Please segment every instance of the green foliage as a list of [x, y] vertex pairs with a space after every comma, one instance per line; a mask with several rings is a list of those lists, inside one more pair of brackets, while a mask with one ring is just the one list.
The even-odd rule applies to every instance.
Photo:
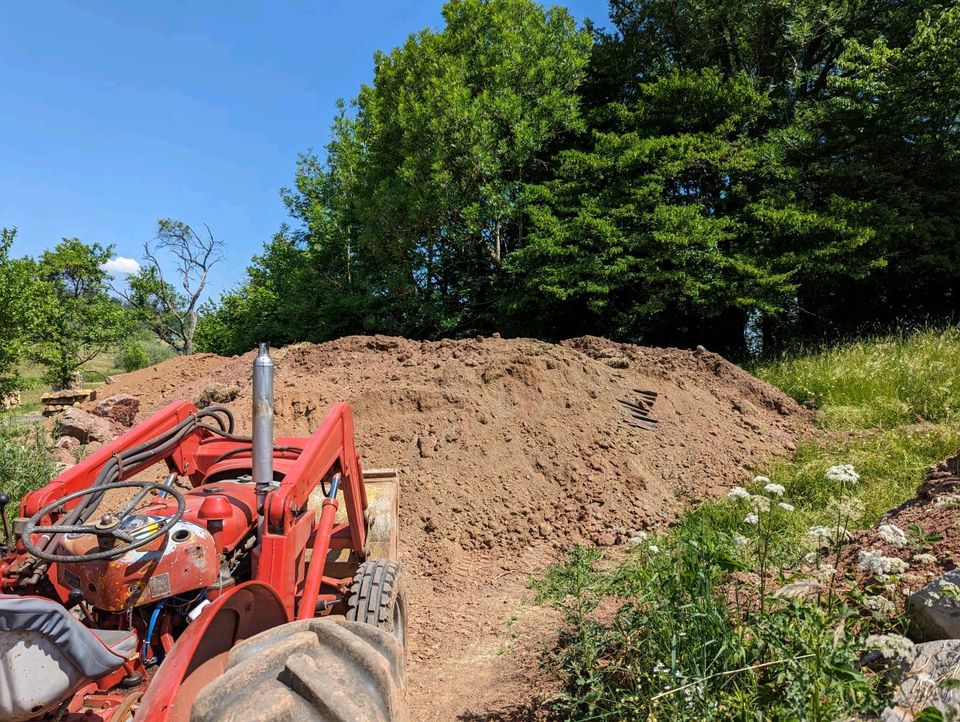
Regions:
[[829, 347], [817, 352], [788, 354], [773, 362], [762, 364], [753, 369], [759, 377], [777, 386], [801, 402], [818, 409], [820, 422], [828, 429], [885, 427], [922, 422], [940, 423], [960, 417], [960, 328], [949, 327], [863, 340]]
[[[514, 315], [532, 319], [535, 326], [524, 330], [536, 333], [545, 318], [555, 319], [558, 333], [597, 333], [618, 338], [710, 343], [714, 347], [742, 353], [745, 323], [750, 312], [776, 316], [790, 309], [802, 278], [812, 273], [845, 277], [863, 272], [863, 267], [850, 261], [852, 253], [871, 239], [871, 231], [848, 222], [841, 206], [816, 209], [788, 189], [793, 180], [774, 139], [761, 134], [771, 110], [771, 100], [748, 75], [723, 76], [717, 69], [692, 72], [671, 72], [643, 82], [630, 102], [607, 105], [595, 114], [604, 130], [595, 130], [592, 145], [559, 153], [556, 179], [529, 189], [531, 225], [529, 244], [511, 257], [511, 267], [526, 293], [514, 297]], [[530, 317], [530, 307], [543, 309]]]
[[100, 266], [110, 258], [112, 248], [97, 244], [87, 245], [75, 239], [65, 239], [54, 250], [44, 252], [37, 263], [38, 308], [30, 330], [31, 356], [46, 367], [48, 381], [58, 386], [67, 386], [74, 371], [125, 337], [131, 331], [131, 321], [122, 306], [109, 296], [106, 275]]
[[956, 109], [960, 103], [960, 10], [953, 4], [791, 0], [708, 1], [626, 0], [611, 3], [612, 31], [585, 35], [562, 8], [544, 9], [529, 0], [451, 0], [444, 8], [445, 27], [418, 33], [389, 53], [377, 53], [373, 83], [340, 107], [324, 157], [301, 156], [293, 188], [282, 192], [297, 227], [284, 227], [251, 264], [246, 281], [203, 312], [198, 343], [205, 349], [235, 354], [263, 338], [279, 343], [375, 332], [431, 337], [499, 331], [553, 338], [588, 332], [628, 341], [690, 346], [701, 343], [739, 358], [756, 348], [768, 354], [807, 340], [824, 340], [931, 320], [955, 322], [960, 282], [960, 158]]
[[555, 147], [583, 125], [576, 90], [584, 75], [591, 41], [564, 8], [545, 10], [531, 0], [452, 0], [444, 6], [445, 28], [413, 34], [402, 47], [375, 57], [374, 84], [362, 88], [356, 100], [336, 118], [325, 164], [309, 154], [299, 160], [295, 187], [283, 194], [291, 213], [303, 226], [294, 232], [283, 229], [251, 266], [247, 283], [222, 298], [218, 308], [204, 317], [199, 333], [203, 347], [226, 352], [242, 351], [259, 337], [274, 342], [324, 339], [350, 332], [377, 331], [423, 337], [491, 330], [496, 322], [505, 258], [524, 243], [523, 186], [542, 173]]
[[9, 252], [16, 234], [16, 229], [3, 228], [0, 232], [0, 394], [21, 387], [21, 382], [16, 373], [15, 363], [24, 355], [28, 339], [27, 334], [31, 324], [35, 320], [38, 309], [37, 289], [34, 279], [34, 263], [30, 258], [10, 259]]
[[131, 372], [145, 367], [151, 364], [151, 360], [142, 344], [137, 339], [127, 339], [121, 346], [116, 356], [116, 362], [118, 366], [126, 372]]
[[40, 426], [30, 426], [18, 425], [0, 417], [0, 489], [10, 496], [14, 505], [23, 495], [44, 485], [53, 477], [56, 471], [56, 465], [49, 451], [48, 441], [45, 430]]

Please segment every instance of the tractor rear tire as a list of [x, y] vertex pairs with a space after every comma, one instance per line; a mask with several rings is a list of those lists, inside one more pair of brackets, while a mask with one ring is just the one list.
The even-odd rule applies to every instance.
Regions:
[[392, 634], [402, 647], [405, 646], [406, 632], [406, 600], [404, 580], [401, 566], [395, 561], [388, 559], [377, 559], [362, 563], [358, 568], [347, 596], [347, 604], [346, 619], [366, 623]]
[[190, 722], [354, 722], [386, 722], [407, 720], [403, 678], [403, 650], [392, 635], [366, 624], [334, 619], [311, 619], [284, 624], [244, 640], [230, 650], [224, 674], [207, 684], [196, 697], [191, 710]]

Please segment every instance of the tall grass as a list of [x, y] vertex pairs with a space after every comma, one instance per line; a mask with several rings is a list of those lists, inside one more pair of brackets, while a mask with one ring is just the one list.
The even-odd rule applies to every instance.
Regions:
[[[753, 501], [713, 500], [687, 512], [670, 531], [642, 542], [620, 561], [604, 559], [597, 550], [574, 549], [566, 563], [556, 565], [534, 584], [541, 601], [561, 610], [567, 623], [545, 667], [560, 676], [564, 688], [555, 701], [555, 712], [568, 719], [708, 720], [836, 720], [878, 714], [891, 690], [886, 676], [861, 668], [859, 658], [870, 632], [902, 631], [904, 624], [894, 613], [869, 611], [866, 596], [887, 594], [889, 602], [905, 591], [891, 578], [892, 590], [859, 591], [840, 599], [832, 590], [849, 569], [829, 578], [830, 594], [809, 603], [771, 599], [765, 587], [810, 579], [821, 564], [841, 557], [822, 558], [808, 532], [814, 526], [848, 529], [872, 527], [884, 513], [914, 495], [925, 467], [960, 448], [960, 395], [953, 391], [960, 378], [960, 330], [951, 329], [858, 342], [764, 364], [756, 373], [817, 410], [819, 423], [835, 432], [827, 442], [801, 444], [793, 457], [756, 470], [786, 488], [782, 499], [771, 492], [759, 524], [746, 518]], [[837, 464], [853, 464], [861, 477], [857, 483], [829, 479], [826, 470]], [[855, 516], [838, 520], [837, 508], [844, 504], [858, 508]], [[765, 479], [747, 485], [752, 495], [764, 494]]]
[[826, 429], [846, 429], [891, 428], [900, 425], [922, 422], [942, 423], [960, 416], [960, 328], [952, 327], [942, 330], [929, 330], [845, 344], [813, 353], [791, 355], [753, 369], [756, 375], [781, 389], [799, 401], [819, 409], [821, 422]]

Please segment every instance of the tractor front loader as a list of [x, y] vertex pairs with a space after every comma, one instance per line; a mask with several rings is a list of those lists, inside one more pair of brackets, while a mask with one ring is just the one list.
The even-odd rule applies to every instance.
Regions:
[[[273, 364], [263, 343], [254, 364], [253, 437], [235, 435], [233, 414], [224, 406], [199, 409], [187, 402], [175, 402], [22, 500], [11, 532], [3, 515], [5, 539], [0, 547], [0, 722], [43, 720], [63, 722], [265, 722], [304, 720], [406, 720], [403, 679], [406, 608], [403, 573], [397, 561], [397, 476], [386, 469], [364, 475], [355, 449], [352, 414], [347, 404], [336, 404], [312, 437], [273, 437]], [[136, 480], [139, 475], [158, 464], [166, 465], [156, 481]], [[10, 500], [0, 494], [0, 508]]]

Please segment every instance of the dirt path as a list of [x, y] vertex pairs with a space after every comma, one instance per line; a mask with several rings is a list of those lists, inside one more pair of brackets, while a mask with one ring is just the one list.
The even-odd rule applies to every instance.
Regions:
[[[720, 494], [748, 477], [752, 468], [774, 455], [794, 450], [797, 439], [814, 433], [807, 413], [784, 395], [710, 352], [637, 347], [589, 337], [554, 345], [527, 339], [486, 338], [457, 341], [423, 342], [379, 337], [350, 337], [321, 345], [301, 344], [275, 351], [277, 434], [307, 434], [315, 430], [332, 402], [343, 400], [353, 405], [359, 450], [367, 466], [396, 466], [401, 471], [401, 560], [410, 574], [411, 607], [408, 682], [414, 720], [536, 719], [535, 701], [552, 690], [537, 672], [537, 658], [557, 624], [549, 612], [533, 607], [526, 580], [576, 542], [609, 546], [625, 543], [635, 531], [665, 525], [693, 501]], [[179, 358], [121, 377], [102, 392], [138, 395], [143, 417], [176, 398], [196, 400], [212, 383], [235, 388], [234, 408], [241, 433], [250, 432], [250, 355], [226, 359], [210, 355]]]

